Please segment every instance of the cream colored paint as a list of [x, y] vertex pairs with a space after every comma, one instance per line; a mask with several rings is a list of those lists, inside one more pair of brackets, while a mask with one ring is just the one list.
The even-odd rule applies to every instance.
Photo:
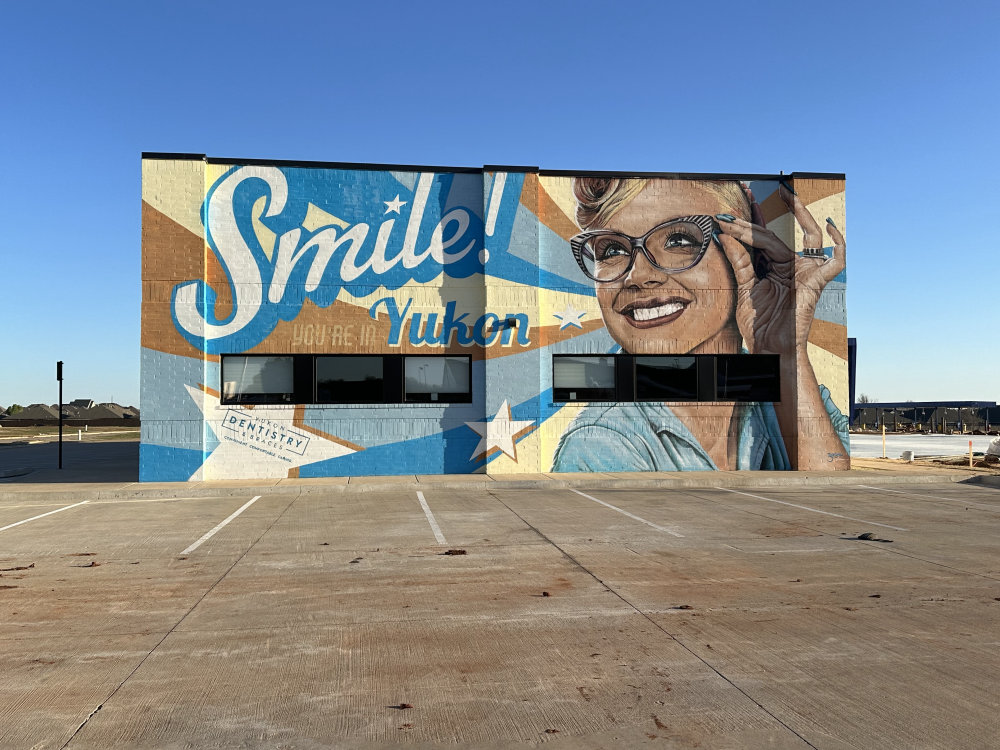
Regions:
[[143, 159], [142, 164], [142, 200], [153, 208], [179, 224], [197, 236], [204, 236], [204, 230], [201, 220], [201, 207], [205, 194], [206, 174], [206, 163], [200, 160], [181, 160]]
[[848, 369], [845, 365], [845, 360], [810, 342], [807, 346], [807, 353], [819, 383], [826, 386], [830, 391], [832, 399], [843, 414], [847, 415], [849, 408], [849, 398]]

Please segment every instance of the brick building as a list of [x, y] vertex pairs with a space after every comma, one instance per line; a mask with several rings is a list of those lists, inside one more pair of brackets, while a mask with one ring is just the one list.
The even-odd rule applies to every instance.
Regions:
[[144, 154], [142, 164], [142, 438], [140, 476], [144, 481], [341, 475], [722, 469], [846, 468], [848, 393], [844, 253], [844, 175], [794, 173], [788, 176], [574, 173], [519, 167], [452, 168], [214, 159], [200, 155]]

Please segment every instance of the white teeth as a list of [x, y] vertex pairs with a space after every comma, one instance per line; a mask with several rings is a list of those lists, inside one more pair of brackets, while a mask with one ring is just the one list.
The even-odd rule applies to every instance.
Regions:
[[634, 319], [638, 321], [647, 321], [671, 315], [683, 309], [685, 304], [679, 303], [668, 303], [657, 307], [649, 308], [633, 308], [631, 312]]

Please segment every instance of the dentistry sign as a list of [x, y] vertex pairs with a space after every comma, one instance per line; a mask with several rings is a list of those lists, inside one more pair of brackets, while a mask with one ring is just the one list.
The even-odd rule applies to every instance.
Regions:
[[[556, 396], [552, 362], [561, 355], [608, 358], [623, 354], [683, 354], [695, 350], [719, 330], [738, 330], [731, 254], [743, 219], [733, 201], [752, 194], [753, 218], [783, 234], [794, 252], [793, 212], [775, 180], [644, 181], [612, 176], [590, 183], [580, 176], [519, 169], [444, 169], [250, 161], [236, 163], [182, 155], [150, 154], [143, 158], [142, 476], [145, 480], [490, 472], [643, 470], [655, 451], [634, 443], [606, 441], [600, 467], [570, 439], [575, 434], [629, 433], [673, 436], [659, 448], [676, 457], [690, 444], [687, 469], [715, 460], [702, 448], [697, 425], [642, 404], [568, 402]], [[221, 364], [226, 357], [317, 357], [334, 356], [467, 357], [471, 394], [460, 402], [335, 404], [307, 399], [244, 405], [228, 398]], [[845, 282], [843, 275], [828, 280], [813, 308], [808, 340], [790, 342], [807, 353], [831, 403], [847, 411]], [[843, 181], [835, 176], [796, 181], [809, 210], [843, 224]], [[736, 430], [757, 434], [742, 451], [756, 456], [780, 434], [767, 409]], [[597, 386], [591, 360], [581, 360], [583, 386]], [[424, 378], [433, 360], [410, 363]]]
[[310, 439], [306, 434], [290, 428], [282, 422], [261, 417], [250, 412], [237, 409], [227, 409], [223, 419], [223, 439], [253, 448], [269, 455], [284, 458], [291, 461], [291, 456], [304, 456], [308, 448]]

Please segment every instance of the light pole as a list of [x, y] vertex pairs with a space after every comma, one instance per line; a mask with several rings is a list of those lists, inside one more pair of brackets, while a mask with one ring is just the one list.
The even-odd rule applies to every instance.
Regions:
[[62, 452], [63, 430], [63, 361], [57, 361], [57, 380], [59, 384], [59, 401], [58, 428], [59, 432], [58, 439], [58, 469], [62, 470]]

